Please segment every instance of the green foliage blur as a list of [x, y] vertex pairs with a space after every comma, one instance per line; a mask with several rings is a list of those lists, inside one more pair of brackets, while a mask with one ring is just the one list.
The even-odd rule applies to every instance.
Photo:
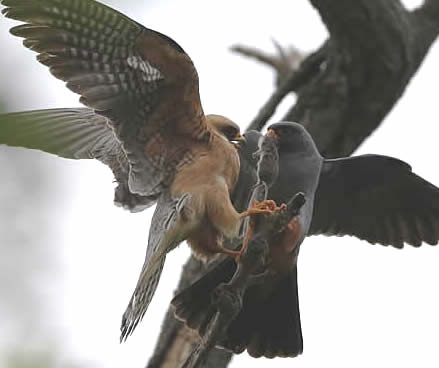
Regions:
[[[95, 364], [83, 361], [87, 353], [76, 356], [66, 344], [68, 332], [59, 327], [58, 317], [51, 312], [49, 307], [54, 300], [46, 300], [45, 290], [48, 280], [56, 279], [60, 267], [57, 251], [58, 244], [54, 244], [51, 235], [56, 227], [56, 221], [53, 200], [47, 200], [54, 196], [58, 186], [62, 185], [62, 172], [54, 172], [44, 155], [19, 149], [0, 146], [0, 327], [0, 368], [94, 368]], [[14, 55], [16, 48], [9, 48], [7, 57], [0, 58], [0, 113], [22, 109], [38, 100], [44, 101], [44, 93], [35, 92], [35, 88], [26, 88], [21, 79], [19, 84], [11, 71], [11, 67], [26, 68], [37, 61], [30, 56], [26, 60]], [[145, 5], [134, 0], [103, 0], [108, 5], [127, 6], [127, 2], [134, 8], [137, 2], [144, 9]], [[0, 26], [2, 40], [9, 40], [9, 33], [4, 21]]]
[[[60, 278], [62, 265], [59, 246], [53, 239], [57, 229], [58, 218], [56, 208], [57, 204], [55, 198], [60, 187], [66, 187], [68, 182], [62, 171], [54, 170], [46, 155], [33, 151], [0, 146], [0, 343], [0, 368], [86, 368], [95, 367], [94, 363], [85, 361], [91, 352], [73, 352], [68, 342], [69, 331], [63, 329], [60, 317], [51, 308], [60, 296], [61, 283], [57, 286], [53, 286]], [[19, 43], [15, 42], [13, 47], [2, 45], [4, 54], [0, 59], [0, 114], [6, 112], [32, 109], [36, 106], [43, 106], [48, 102], [44, 90], [44, 86], [39, 86], [33, 81], [28, 81], [30, 67], [36, 62], [34, 57], [18, 55]], [[150, 0], [146, 3], [138, 0], [99, 0], [110, 6], [140, 11], [156, 4], [159, 0]], [[12, 38], [8, 31], [10, 24], [0, 20], [0, 42], [9, 42]], [[55, 290], [58, 286], [58, 293], [48, 296], [47, 289]], [[7, 134], [4, 129], [0, 133]]]

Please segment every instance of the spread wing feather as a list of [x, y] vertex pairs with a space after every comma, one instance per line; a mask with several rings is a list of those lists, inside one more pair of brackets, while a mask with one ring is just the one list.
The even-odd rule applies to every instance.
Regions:
[[[23, 147], [40, 150], [70, 159], [90, 159], [108, 156], [118, 156], [122, 150], [115, 138], [114, 134], [105, 117], [96, 114], [89, 108], [71, 108], [69, 109], [51, 109], [4, 114], [0, 116], [0, 144], [7, 144], [11, 146]], [[125, 158], [120, 170], [128, 166]]]
[[186, 136], [200, 140], [209, 140], [210, 132], [205, 121], [199, 98], [197, 73], [192, 62], [183, 49], [171, 39], [157, 32], [147, 29], [120, 13], [100, 3], [90, 0], [1, 0], [5, 7], [2, 11], [5, 16], [27, 23], [11, 29], [11, 33], [24, 39], [24, 45], [38, 53], [38, 60], [49, 68], [54, 76], [66, 82], [69, 89], [81, 95], [80, 101], [100, 115], [106, 117], [118, 141], [122, 147], [128, 166], [127, 182], [131, 193], [146, 196], [158, 196], [171, 180], [180, 159], [190, 160], [190, 147], [187, 140], [171, 138]]
[[142, 196], [131, 193], [128, 188], [129, 161], [121, 144], [116, 138], [113, 130], [106, 117], [97, 114], [90, 108], [66, 108], [64, 109], [50, 109], [6, 114], [0, 115], [0, 144], [6, 144], [12, 146], [36, 149], [70, 159], [97, 159], [110, 167], [119, 185], [115, 191], [115, 203], [132, 211], [137, 211], [147, 208], [155, 202], [155, 198]]
[[186, 194], [179, 198], [173, 199], [168, 192], [164, 192], [158, 199], [156, 208], [151, 223], [145, 260], [135, 289], [127, 307], [123, 315], [121, 329], [121, 341], [125, 340], [134, 330], [143, 317], [152, 299], [158, 284], [164, 264], [167, 253], [179, 244], [187, 235], [178, 220], [178, 213], [185, 205], [190, 196]]
[[375, 155], [365, 155], [343, 159], [326, 160], [323, 167], [319, 184], [316, 192], [314, 204], [314, 212], [309, 235], [317, 234], [334, 235], [352, 235], [372, 243], [376, 243], [402, 248], [405, 243], [415, 246], [420, 246], [424, 242], [433, 245], [437, 244], [439, 239], [439, 189], [430, 183], [413, 173], [410, 166], [404, 162], [390, 157]]

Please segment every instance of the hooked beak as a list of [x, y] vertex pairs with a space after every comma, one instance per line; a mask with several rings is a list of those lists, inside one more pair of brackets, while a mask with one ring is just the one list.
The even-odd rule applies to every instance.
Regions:
[[278, 135], [273, 129], [269, 129], [266, 134], [266, 136], [271, 136], [275, 138], [276, 142], [279, 140], [279, 136]]
[[235, 147], [235, 148], [239, 149], [241, 146], [242, 143], [243, 145], [246, 141], [246, 138], [242, 135], [239, 132], [231, 141], [231, 142]]

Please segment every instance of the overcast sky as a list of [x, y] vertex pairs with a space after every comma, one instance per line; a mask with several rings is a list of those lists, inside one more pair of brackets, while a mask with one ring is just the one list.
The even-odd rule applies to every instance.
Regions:
[[[299, 294], [305, 351], [299, 358], [270, 360], [269, 367], [369, 367], [373, 366], [424, 367], [438, 366], [439, 311], [439, 249], [425, 245], [421, 249], [408, 248], [400, 250], [369, 244], [353, 238], [312, 237], [303, 243], [299, 260]], [[59, 253], [55, 255], [61, 270], [49, 302], [51, 315], [65, 338], [66, 359], [75, 355], [92, 367], [118, 368], [123, 367], [143, 367], [154, 346], [161, 322], [189, 250], [185, 243], [169, 255], [157, 293], [143, 321], [126, 343], [119, 345], [119, 328], [122, 314], [134, 288], [144, 257], [151, 211], [131, 214], [113, 206], [113, 178], [109, 169], [97, 162], [75, 162], [42, 154], [49, 168], [62, 171], [67, 183], [50, 201], [56, 202], [59, 221], [55, 239]], [[267, 8], [267, 2], [249, 0], [213, 2], [198, 0], [168, 0], [144, 5], [111, 1], [123, 12], [148, 27], [159, 31], [175, 39], [192, 58], [199, 72], [201, 97], [205, 112], [223, 114], [245, 127], [273, 90], [273, 74], [268, 68], [229, 53], [228, 48], [237, 42], [268, 50], [273, 49], [270, 39], [274, 38], [282, 44], [292, 44], [306, 51], [312, 51], [325, 40], [326, 32], [319, 18], [307, 1], [272, 1]], [[437, 88], [439, 57], [439, 48], [433, 47], [424, 64], [397, 105], [381, 126], [363, 145], [357, 153], [378, 153], [397, 157], [411, 164], [415, 172], [439, 186]], [[70, 92], [34, 60], [34, 55], [22, 47], [20, 41], [6, 33], [13, 22], [1, 20], [0, 41], [3, 45], [2, 68], [9, 68], [14, 78], [1, 86], [14, 101], [31, 88], [35, 97], [12, 105], [11, 109], [31, 109], [55, 107], [78, 106], [78, 97]], [[235, 358], [230, 367], [267, 367], [267, 360], [250, 358], [244, 353]]]

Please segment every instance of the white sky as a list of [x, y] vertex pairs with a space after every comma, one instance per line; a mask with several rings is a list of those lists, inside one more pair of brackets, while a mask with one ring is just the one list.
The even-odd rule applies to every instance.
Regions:
[[[421, 249], [407, 248], [402, 251], [366, 243], [353, 238], [336, 238], [314, 237], [304, 241], [299, 259], [299, 292], [305, 353], [296, 359], [275, 359], [268, 364], [274, 368], [294, 366], [298, 368], [325, 366], [334, 367], [435, 367], [439, 365], [437, 346], [439, 339], [439, 266], [439, 249], [425, 245]], [[62, 219], [59, 240], [59, 256], [63, 272], [51, 294], [53, 315], [66, 336], [67, 350], [94, 366], [110, 368], [143, 367], [154, 346], [161, 322], [180, 273], [180, 269], [189, 253], [185, 244], [169, 255], [158, 291], [143, 321], [126, 343], [119, 345], [119, 327], [122, 314], [135, 285], [144, 257], [151, 211], [133, 215], [113, 206], [113, 191], [112, 174], [105, 166], [94, 162], [74, 162], [44, 155], [52, 169], [62, 169], [69, 185], [62, 189], [56, 200], [60, 202], [58, 212]], [[178, 42], [192, 58], [199, 72], [202, 101], [206, 113], [220, 113], [232, 118], [244, 128], [273, 90], [273, 75], [270, 70], [252, 61], [235, 56], [228, 51], [229, 46], [238, 42], [268, 50], [272, 48], [270, 37], [312, 52], [327, 36], [319, 18], [307, 1], [272, 1], [267, 8], [267, 2], [246, 0], [214, 2], [187, 0], [183, 2], [168, 0], [142, 12], [127, 4], [119, 9], [146, 26], [167, 34]], [[405, 94], [381, 127], [357, 152], [393, 155], [410, 163], [416, 173], [439, 186], [438, 152], [437, 70], [439, 51], [436, 46], [431, 52]], [[21, 46], [20, 41], [6, 33], [12, 22], [2, 20], [0, 27], [0, 41], [8, 52], [2, 55], [2, 66], [20, 71], [15, 80], [14, 92], [34, 86], [36, 98], [17, 108], [27, 109], [78, 106], [78, 98], [67, 90], [34, 60], [34, 55]], [[249, 358], [245, 352], [234, 359], [230, 367], [266, 367], [267, 360]]]

